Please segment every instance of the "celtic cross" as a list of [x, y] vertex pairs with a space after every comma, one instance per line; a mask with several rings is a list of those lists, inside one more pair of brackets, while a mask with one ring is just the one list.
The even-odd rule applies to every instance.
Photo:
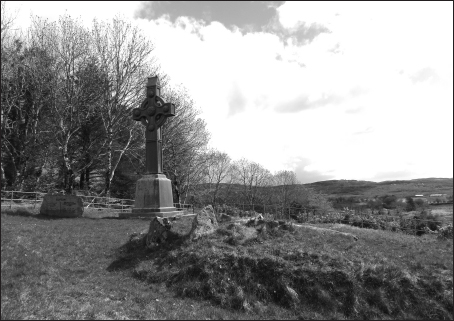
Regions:
[[168, 117], [175, 116], [175, 105], [171, 103], [165, 103], [160, 96], [160, 90], [161, 88], [158, 77], [148, 77], [146, 97], [139, 108], [133, 109], [133, 119], [140, 122], [145, 126], [146, 146], [146, 174], [162, 174], [162, 137], [160, 128], [165, 122]]

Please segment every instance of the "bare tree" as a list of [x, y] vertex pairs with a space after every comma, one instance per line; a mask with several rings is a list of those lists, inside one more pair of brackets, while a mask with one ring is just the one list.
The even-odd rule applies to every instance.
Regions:
[[252, 206], [257, 199], [258, 193], [260, 189], [268, 184], [270, 175], [269, 171], [259, 164], [248, 160], [244, 158], [234, 162], [234, 167], [236, 171], [235, 175], [238, 183], [242, 184], [244, 192], [245, 200]]
[[2, 140], [1, 145], [2, 158], [1, 165], [1, 169], [2, 187], [8, 180], [8, 185], [12, 185], [17, 175], [16, 161], [15, 160], [20, 152], [16, 151], [17, 147], [12, 141], [13, 135], [19, 131], [18, 121], [21, 115], [20, 100], [22, 93], [22, 84], [19, 80], [18, 67], [22, 50], [22, 44], [16, 36], [13, 29], [15, 18], [7, 8], [4, 0], [1, 3], [1, 136]]
[[209, 185], [209, 191], [212, 197], [211, 202], [214, 207], [217, 201], [217, 197], [221, 187], [221, 183], [225, 183], [232, 168], [231, 165], [231, 160], [227, 153], [221, 152], [217, 150], [210, 150], [208, 153], [208, 162], [206, 172], [207, 177], [207, 181]]
[[86, 72], [88, 63], [93, 62], [93, 57], [90, 47], [91, 42], [89, 31], [83, 26], [79, 20], [71, 18], [68, 14], [59, 18], [58, 22], [50, 22], [38, 17], [32, 17], [32, 25], [29, 32], [29, 42], [31, 47], [46, 52], [53, 63], [46, 70], [42, 70], [41, 78], [45, 78], [50, 87], [50, 98], [49, 106], [51, 110], [49, 116], [52, 120], [51, 125], [61, 156], [63, 168], [63, 185], [66, 192], [70, 193], [74, 185], [74, 181], [77, 170], [74, 165], [78, 145], [74, 143], [82, 126], [93, 112], [93, 103], [98, 99], [86, 90], [97, 84], [92, 81], [92, 77], [81, 77]]
[[196, 108], [195, 104], [186, 89], [179, 87], [173, 87], [167, 86], [163, 94], [164, 100], [175, 104], [176, 112], [176, 116], [169, 118], [164, 124], [162, 128], [163, 138], [162, 144], [163, 150], [163, 167], [164, 171], [172, 181], [174, 186], [174, 194], [184, 196], [180, 199], [176, 197], [177, 202], [185, 202], [188, 194], [193, 186], [203, 182], [208, 159], [206, 152], [206, 148], [210, 136], [207, 130], [205, 121], [199, 117], [200, 111]]
[[282, 170], [276, 173], [273, 178], [274, 180], [274, 185], [278, 187], [276, 195], [278, 202], [282, 204], [282, 209], [283, 213], [290, 203], [294, 199], [296, 190], [295, 191], [295, 186], [298, 182], [296, 175], [293, 171]]
[[[102, 102], [97, 107], [97, 112], [101, 115], [106, 134], [105, 139], [106, 152], [105, 150], [106, 163], [104, 192], [110, 196], [110, 186], [117, 167], [123, 156], [131, 149], [134, 142], [140, 140], [143, 135], [143, 130], [138, 123], [131, 119], [131, 110], [139, 106], [144, 97], [143, 95], [147, 77], [159, 73], [159, 68], [151, 55], [154, 48], [153, 44], [144, 36], [139, 28], [117, 16], [109, 23], [94, 21], [92, 29], [92, 37], [94, 52], [99, 66], [102, 72], [106, 76], [100, 87], [103, 94]], [[159, 74], [161, 81], [165, 83], [165, 75]]]
[[14, 23], [16, 19], [17, 15], [17, 12], [13, 13], [6, 7], [6, 3], [5, 1], [1, 1], [1, 22], [0, 20], [1, 32], [2, 53], [3, 55], [3, 45], [9, 43], [15, 38], [18, 36], [14, 34]]

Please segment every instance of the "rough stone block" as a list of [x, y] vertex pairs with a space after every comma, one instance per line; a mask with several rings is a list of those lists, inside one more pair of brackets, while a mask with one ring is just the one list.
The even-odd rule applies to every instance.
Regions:
[[40, 208], [40, 214], [49, 216], [64, 217], [81, 217], [83, 213], [83, 203], [81, 198], [77, 196], [73, 195], [60, 195], [48, 194], [44, 196], [43, 201]]
[[208, 205], [198, 214], [195, 217], [192, 224], [192, 228], [190, 234], [190, 240], [196, 240], [202, 236], [211, 234], [215, 232], [218, 227], [218, 223], [212, 206]]
[[232, 217], [230, 215], [223, 213], [222, 213], [219, 218], [219, 220], [223, 222], [230, 221], [232, 220]]
[[147, 248], [151, 249], [157, 246], [166, 242], [168, 236], [168, 232], [171, 228], [171, 222], [166, 218], [156, 217], [151, 220], [148, 232], [145, 238], [145, 241]]

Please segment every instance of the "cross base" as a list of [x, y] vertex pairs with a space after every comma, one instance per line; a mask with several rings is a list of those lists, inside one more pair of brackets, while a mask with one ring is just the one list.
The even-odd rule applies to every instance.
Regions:
[[171, 182], [164, 174], [147, 174], [138, 180], [136, 186], [135, 203], [131, 213], [121, 213], [120, 218], [133, 217], [170, 217], [183, 214], [183, 211], [179, 210], [173, 206], [173, 200]]
[[149, 219], [156, 217], [176, 217], [184, 214], [184, 211], [178, 211], [160, 212], [148, 211], [148, 209], [142, 209], [138, 210], [134, 209], [133, 208], [132, 213], [121, 213], [119, 214], [119, 218], [151, 218]]

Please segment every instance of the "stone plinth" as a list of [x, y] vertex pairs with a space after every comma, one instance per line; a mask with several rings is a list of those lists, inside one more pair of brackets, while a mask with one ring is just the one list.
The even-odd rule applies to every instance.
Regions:
[[122, 218], [133, 217], [169, 217], [183, 214], [183, 213], [173, 206], [173, 200], [171, 182], [164, 174], [147, 174], [138, 180], [136, 185], [135, 202], [133, 210], [132, 208], [132, 213], [122, 213], [118, 216]]
[[44, 196], [42, 204], [40, 210], [40, 214], [43, 215], [59, 217], [67, 217], [65, 218], [74, 217], [81, 217], [84, 209], [82, 200], [80, 197], [73, 195], [56, 195], [48, 194]]

